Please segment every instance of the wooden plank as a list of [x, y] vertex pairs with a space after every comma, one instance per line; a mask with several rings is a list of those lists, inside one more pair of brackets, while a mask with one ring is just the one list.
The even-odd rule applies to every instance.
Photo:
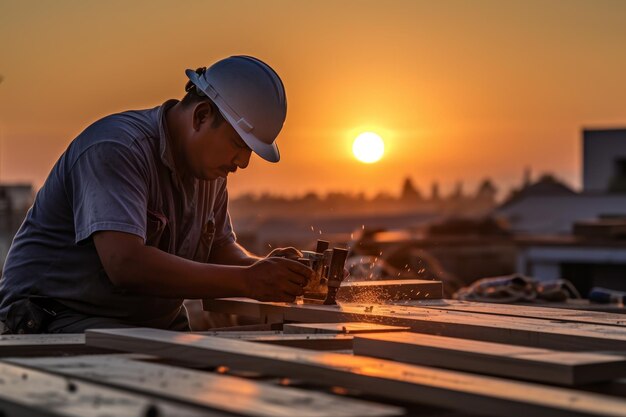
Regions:
[[226, 375], [221, 375], [164, 365], [142, 362], [115, 355], [90, 355], [67, 358], [24, 358], [8, 359], [12, 363], [45, 371], [145, 394], [218, 410], [244, 416], [285, 417], [301, 416], [306, 417], [351, 417], [364, 416], [375, 417], [403, 415], [401, 408], [335, 396], [328, 394], [286, 387], [279, 387]]
[[222, 337], [235, 338], [239, 339], [244, 340], [251, 338], [270, 336], [282, 335], [283, 334], [282, 330], [256, 331], [233, 331], [235, 330], [224, 331], [206, 330], [208, 331], [203, 331], [191, 332], [197, 334], [211, 336]]
[[342, 301], [368, 303], [378, 303], [391, 300], [408, 300], [431, 299], [439, 299], [443, 298], [443, 286], [441, 281], [408, 279], [403, 279], [399, 280], [361, 281], [347, 282], [343, 282], [338, 291], [337, 296], [337, 300]]
[[626, 358], [611, 355], [583, 352], [565, 352], [543, 349], [461, 339], [404, 332], [383, 334], [359, 335], [354, 340], [354, 354], [390, 359], [421, 365], [432, 366], [525, 380], [567, 385], [578, 385], [608, 381], [626, 376]]
[[314, 322], [335, 322], [356, 321], [408, 327], [414, 332], [492, 342], [570, 351], [599, 350], [610, 350], [621, 351], [626, 350], [626, 328], [622, 327], [529, 318], [440, 310], [430, 308], [393, 305], [375, 305], [344, 303], [334, 306], [282, 303], [265, 303], [247, 299], [236, 298], [230, 299], [205, 300], [204, 305], [207, 310], [254, 316], [261, 318], [271, 316], [276, 320], [310, 323]]
[[536, 299], [532, 301], [517, 302], [516, 305], [522, 305], [538, 307], [545, 307], [561, 309], [568, 309], [581, 311], [600, 312], [616, 314], [626, 314], [626, 307], [620, 304], [615, 303], [609, 304], [602, 304], [591, 302], [587, 299], [569, 299], [562, 302], [558, 302], [541, 300]]
[[205, 331], [207, 332], [195, 332], [195, 334], [247, 341], [251, 342], [294, 347], [317, 350], [348, 350], [352, 349], [353, 343], [353, 336], [346, 334], [284, 334], [281, 332], [218, 332]]
[[15, 356], [56, 356], [61, 355], [96, 354], [111, 353], [114, 351], [93, 348], [86, 346], [84, 334], [23, 334], [19, 335], [0, 335], [0, 357]]
[[557, 320], [567, 322], [575, 322], [626, 327], [626, 315], [622, 314], [598, 312], [536, 306], [502, 304], [443, 299], [441, 300], [418, 300], [405, 302], [401, 302], [402, 305], [435, 309], [510, 316], [517, 317], [536, 318], [548, 320]]
[[0, 362], [0, 414], [8, 416], [59, 416], [92, 417], [114, 416], [125, 417], [148, 417], [152, 416], [165, 417], [226, 417], [226, 414], [170, 402], [77, 380], [73, 378], [62, 377], [12, 364]]
[[93, 346], [145, 353], [167, 358], [184, 358], [189, 361], [209, 365], [219, 365], [261, 373], [344, 387], [385, 398], [454, 409], [484, 415], [572, 417], [577, 416], [626, 416], [626, 400], [600, 395], [553, 387], [406, 364], [360, 356], [263, 345], [251, 350], [248, 343], [235, 340], [166, 331], [155, 329], [97, 329], [87, 331], [87, 343]]
[[404, 332], [410, 330], [410, 327], [400, 326], [392, 326], [372, 323], [352, 322], [344, 322], [340, 323], [308, 323], [286, 324], [282, 327], [285, 334], [359, 334], [366, 333], [389, 332]]

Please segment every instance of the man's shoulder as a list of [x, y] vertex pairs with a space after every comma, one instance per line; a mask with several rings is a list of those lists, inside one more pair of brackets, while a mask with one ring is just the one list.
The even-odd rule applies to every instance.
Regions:
[[95, 122], [82, 132], [78, 139], [84, 137], [84, 141], [88, 144], [101, 141], [114, 142], [119, 142], [120, 144], [131, 145], [147, 138], [158, 138], [160, 122], [159, 115], [160, 106], [155, 108], [142, 110], [131, 110], [113, 114], [103, 117]]
[[124, 148], [129, 155], [142, 156], [150, 155], [155, 152], [159, 145], [160, 129], [160, 106], [151, 109], [126, 111], [109, 115], [97, 120], [89, 126], [74, 139], [66, 151], [66, 166], [71, 167], [84, 155], [94, 153], [105, 153], [107, 149], [116, 148]]

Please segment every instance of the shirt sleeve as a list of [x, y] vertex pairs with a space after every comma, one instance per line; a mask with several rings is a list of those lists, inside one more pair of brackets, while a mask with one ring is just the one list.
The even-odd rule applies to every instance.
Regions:
[[234, 243], [236, 240], [236, 236], [233, 230], [232, 224], [228, 210], [228, 193], [226, 185], [228, 181], [224, 180], [220, 186], [217, 192], [214, 208], [215, 230], [215, 236], [213, 244], [213, 249], [229, 243]]
[[119, 231], [137, 235], [145, 239], [146, 218], [147, 214], [148, 178], [146, 165], [132, 148], [117, 142], [109, 141], [96, 144], [90, 147], [81, 154], [68, 174], [66, 181], [74, 216], [75, 240], [77, 244], [88, 238], [96, 231]]

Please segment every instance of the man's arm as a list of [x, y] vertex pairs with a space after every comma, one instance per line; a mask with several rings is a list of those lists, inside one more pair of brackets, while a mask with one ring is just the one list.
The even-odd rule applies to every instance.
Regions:
[[224, 265], [229, 265], [248, 266], [253, 264], [263, 258], [254, 255], [239, 244], [235, 242], [230, 242], [213, 249], [211, 250], [210, 262], [212, 263]]
[[[256, 256], [247, 250], [242, 246], [236, 242], [232, 242], [213, 249], [211, 253], [210, 262], [225, 265], [232, 265], [249, 266], [264, 258]], [[298, 250], [292, 247], [285, 248], [277, 248], [271, 251], [265, 258], [274, 257], [278, 257], [296, 260], [300, 257], [302, 257], [302, 253]]]
[[314, 272], [295, 261], [281, 258], [264, 258], [248, 266], [239, 266], [206, 264], [187, 260], [146, 245], [140, 237], [129, 233], [110, 231], [104, 231], [93, 234], [93, 240], [102, 263], [109, 278], [115, 286], [131, 290], [140, 294], [171, 298], [196, 298], [249, 297], [264, 301], [292, 301], [297, 296], [303, 294], [303, 287]]

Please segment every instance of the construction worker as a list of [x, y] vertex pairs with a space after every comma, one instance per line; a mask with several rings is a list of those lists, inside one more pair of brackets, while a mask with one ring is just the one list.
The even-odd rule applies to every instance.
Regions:
[[179, 330], [189, 329], [183, 299], [243, 296], [268, 301], [291, 301], [301, 294], [313, 271], [292, 259], [300, 254], [293, 248], [277, 249], [264, 258], [254, 256], [237, 243], [228, 212], [227, 175], [247, 167], [252, 151], [270, 163], [280, 160], [275, 140], [286, 118], [286, 98], [282, 81], [273, 69], [261, 60], [247, 56], [233, 56], [217, 62], [207, 69], [187, 70], [186, 94], [182, 100], [168, 100], [157, 108], [113, 114], [95, 122], [75, 138], [57, 162], [37, 196], [10, 248], [0, 282], [0, 317], [5, 333], [77, 333], [89, 328], [141, 326]]

